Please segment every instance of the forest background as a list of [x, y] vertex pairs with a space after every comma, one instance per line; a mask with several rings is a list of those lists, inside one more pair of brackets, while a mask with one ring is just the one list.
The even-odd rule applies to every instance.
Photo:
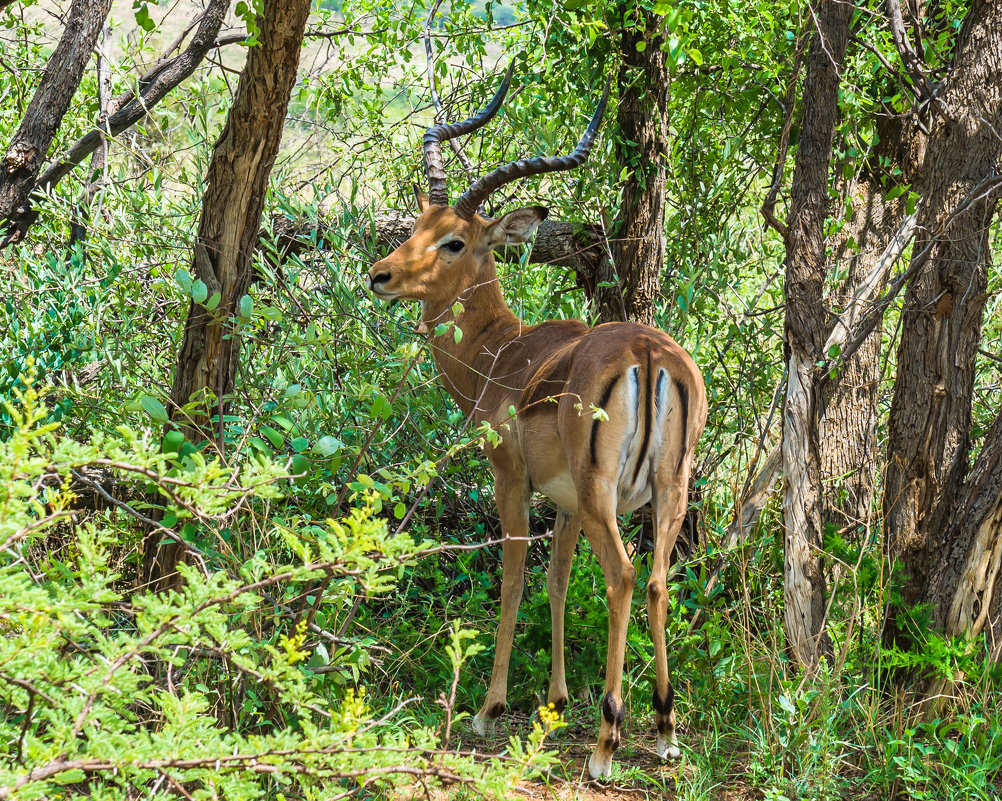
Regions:
[[[1002, 183], [1002, 4], [986, 1], [793, 2], [534, 0], [522, 4], [275, 0], [0, 2], [0, 270], [0, 736], [0, 797], [354, 798], [527, 793], [780, 798], [997, 798], [1002, 784], [1002, 582], [1002, 333], [997, 216]], [[667, 330], [692, 353], [706, 377], [711, 413], [699, 450], [667, 632], [685, 748], [681, 763], [660, 764], [653, 753], [651, 644], [644, 625], [631, 626], [627, 646], [628, 732], [610, 788], [578, 783], [600, 693], [606, 612], [601, 571], [582, 542], [570, 584], [567, 669], [572, 700], [563, 719], [541, 712], [550, 663], [545, 571], [553, 509], [538, 498], [513, 660], [507, 735], [476, 739], [465, 718], [483, 697], [496, 624], [500, 537], [481, 442], [439, 386], [413, 307], [375, 304], [360, 276], [410, 229], [424, 127], [481, 108], [513, 63], [515, 86], [499, 118], [446, 155], [452, 189], [515, 157], [569, 152], [609, 78], [614, 94], [599, 142], [584, 168], [512, 186], [486, 208], [490, 216], [521, 203], [545, 203], [551, 212], [533, 245], [505, 254], [500, 277], [510, 305], [525, 319], [641, 320]], [[646, 514], [620, 521], [645, 587]]]

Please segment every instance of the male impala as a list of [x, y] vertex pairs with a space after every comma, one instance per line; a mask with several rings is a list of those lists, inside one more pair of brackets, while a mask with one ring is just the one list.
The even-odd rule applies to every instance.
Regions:
[[486, 109], [462, 123], [429, 128], [423, 140], [430, 192], [417, 197], [421, 213], [408, 240], [369, 270], [369, 288], [378, 298], [420, 300], [422, 321], [432, 333], [440, 323], [454, 323], [463, 333], [458, 342], [451, 330], [429, 339], [444, 385], [461, 409], [478, 423], [486, 421], [502, 434], [501, 443], [486, 450], [495, 475], [495, 494], [504, 538], [500, 620], [491, 680], [485, 702], [473, 720], [477, 732], [485, 735], [505, 709], [509, 661], [526, 557], [530, 494], [537, 490], [558, 505], [547, 584], [552, 617], [552, 673], [547, 699], [562, 711], [567, 701], [564, 664], [564, 607], [574, 550], [582, 527], [604, 573], [609, 616], [603, 719], [588, 768], [594, 778], [609, 776], [625, 715], [621, 691], [626, 633], [636, 572], [621, 540], [616, 516], [652, 502], [655, 525], [654, 557], [647, 592], [648, 617], [655, 651], [657, 750], [661, 757], [678, 757], [673, 690], [669, 681], [665, 639], [668, 561], [686, 510], [688, 481], [695, 445], [705, 425], [707, 411], [703, 379], [691, 357], [666, 333], [635, 323], [609, 323], [590, 329], [578, 320], [556, 320], [525, 326], [505, 303], [498, 284], [493, 251], [504, 244], [527, 242], [548, 211], [537, 206], [514, 210], [493, 221], [479, 216], [478, 207], [493, 191], [518, 178], [579, 166], [587, 158], [606, 104], [606, 93], [577, 148], [569, 156], [515, 161], [496, 170], [475, 183], [451, 208], [448, 202], [440, 142], [482, 127], [501, 106], [511, 78], [511, 71]]

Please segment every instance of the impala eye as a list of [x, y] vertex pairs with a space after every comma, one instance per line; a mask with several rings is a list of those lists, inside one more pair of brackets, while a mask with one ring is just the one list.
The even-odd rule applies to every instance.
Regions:
[[443, 247], [453, 253], [458, 253], [465, 247], [465, 243], [461, 240], [455, 239], [443, 245]]

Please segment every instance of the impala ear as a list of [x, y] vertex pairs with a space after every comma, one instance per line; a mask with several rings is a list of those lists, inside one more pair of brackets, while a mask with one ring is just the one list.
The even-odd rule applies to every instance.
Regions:
[[514, 210], [491, 222], [487, 226], [484, 238], [485, 247], [491, 250], [507, 244], [516, 244], [524, 242], [530, 239], [538, 226], [548, 215], [548, 209], [540, 206], [532, 206]]
[[419, 210], [422, 214], [430, 205], [430, 200], [428, 194], [423, 191], [414, 183], [413, 187]]

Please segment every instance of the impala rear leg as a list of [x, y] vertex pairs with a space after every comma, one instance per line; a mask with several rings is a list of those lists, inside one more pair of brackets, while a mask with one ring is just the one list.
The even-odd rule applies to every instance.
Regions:
[[597, 514], [582, 512], [581, 517], [585, 533], [600, 563], [604, 574], [609, 617], [605, 691], [601, 705], [602, 719], [597, 742], [587, 765], [592, 778], [602, 778], [611, 775], [613, 754], [620, 744], [621, 729], [625, 719], [625, 706], [622, 699], [622, 678], [627, 630], [636, 572], [621, 541], [615, 514], [615, 495], [603, 502], [604, 509]]
[[580, 532], [580, 522], [577, 517], [559, 509], [554, 526], [551, 559], [547, 573], [547, 590], [551, 612], [551, 626], [552, 640], [551, 653], [552, 665], [551, 678], [547, 700], [560, 714], [564, 711], [568, 698], [565, 674], [564, 647], [564, 621], [565, 605], [574, 553]]
[[666, 646], [666, 619], [669, 596], [666, 581], [674, 545], [686, 513], [689, 470], [688, 459], [664, 487], [656, 477], [652, 503], [655, 527], [655, 537], [651, 576], [647, 589], [647, 602], [650, 631], [654, 649], [656, 672], [656, 684], [653, 697], [657, 730], [657, 753], [663, 758], [675, 759], [681, 756], [676, 733], [676, 717], [674, 707], [674, 690], [669, 680]]
[[516, 619], [524, 585], [524, 568], [527, 550], [529, 489], [528, 480], [522, 476], [511, 479], [498, 475], [495, 482], [495, 495], [503, 535], [502, 552], [503, 571], [501, 593], [501, 609], [490, 685], [484, 704], [473, 719], [473, 727], [478, 734], [485, 736], [493, 731], [496, 719], [505, 712], [508, 672]]

